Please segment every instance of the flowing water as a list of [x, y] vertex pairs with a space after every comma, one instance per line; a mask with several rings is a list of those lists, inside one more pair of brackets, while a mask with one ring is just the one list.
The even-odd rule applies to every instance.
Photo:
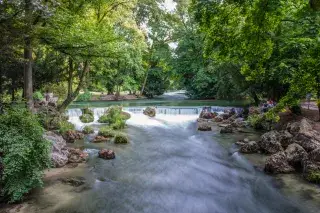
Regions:
[[[318, 206], [306, 198], [296, 196], [292, 192], [285, 194], [274, 178], [266, 175], [254, 166], [242, 156], [238, 154], [231, 145], [236, 139], [231, 136], [221, 136], [216, 131], [210, 132], [196, 132], [196, 120], [202, 108], [196, 107], [157, 107], [157, 118], [150, 118], [142, 114], [142, 108], [134, 108], [124, 108], [133, 115], [127, 122], [128, 126], [126, 130], [130, 139], [130, 144], [122, 145], [116, 145], [112, 143], [92, 144], [87, 140], [80, 142], [75, 146], [84, 146], [90, 154], [89, 167], [83, 174], [88, 180], [89, 186], [87, 190], [77, 194], [70, 200], [55, 208], [54, 212], [63, 213], [125, 213], [129, 212], [146, 213], [260, 213], [291, 213], [318, 212]], [[116, 160], [107, 161], [97, 158], [97, 153], [100, 148], [110, 148], [116, 152]], [[70, 120], [81, 130], [83, 124], [77, 119], [82, 110], [75, 109], [69, 109]], [[94, 109], [96, 120], [104, 112], [103, 108]], [[221, 112], [225, 108], [217, 107], [211, 110]], [[96, 121], [90, 124], [98, 129]]]

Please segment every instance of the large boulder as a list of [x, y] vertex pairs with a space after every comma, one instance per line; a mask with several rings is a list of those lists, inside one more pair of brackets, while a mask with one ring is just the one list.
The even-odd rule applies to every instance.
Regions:
[[88, 155], [87, 153], [82, 151], [82, 150], [74, 148], [70, 148], [69, 146], [68, 151], [69, 151], [68, 158], [68, 163], [80, 163], [84, 162], [88, 159]]
[[239, 152], [249, 154], [253, 153], [257, 153], [258, 152], [260, 148], [257, 142], [253, 141], [248, 141], [250, 142], [245, 142], [242, 144], [240, 146]]
[[98, 155], [99, 157], [100, 158], [108, 160], [113, 159], [115, 158], [115, 154], [113, 150], [105, 149], [101, 150], [100, 150]]
[[310, 152], [316, 149], [320, 148], [320, 142], [311, 137], [308, 137], [306, 134], [300, 133], [293, 138], [293, 141], [301, 146], [308, 152]]
[[63, 138], [69, 143], [74, 143], [76, 140], [80, 140], [84, 138], [84, 134], [82, 132], [74, 130], [70, 130], [68, 131], [63, 134]]
[[198, 130], [201, 131], [211, 131], [212, 129], [212, 128], [208, 122], [198, 122]]
[[279, 152], [275, 154], [274, 154], [268, 158], [267, 159], [265, 163], [265, 169], [264, 167], [265, 172], [273, 174], [284, 173], [290, 173], [296, 170], [288, 163], [286, 156], [284, 152]]
[[320, 162], [320, 148], [316, 149], [309, 153], [309, 157], [308, 155], [309, 160], [315, 161], [316, 162]]
[[230, 124], [231, 125], [226, 125], [226, 126], [221, 128], [220, 133], [222, 134], [229, 133], [233, 133], [234, 130], [232, 125]]
[[155, 117], [156, 115], [156, 108], [152, 107], [147, 107], [143, 112], [143, 114], [148, 116], [151, 117]]
[[280, 131], [279, 134], [278, 139], [283, 148], [287, 148], [287, 147], [294, 142], [292, 141], [293, 135], [289, 132], [285, 130], [286, 131]]
[[259, 145], [263, 151], [264, 151], [269, 154], [275, 154], [275, 153], [283, 151], [283, 149], [281, 143], [280, 144], [279, 139], [280, 135], [279, 132], [275, 131], [272, 131], [268, 132], [263, 135], [262, 136], [260, 142], [259, 140]]
[[68, 162], [68, 158], [69, 152], [67, 148], [66, 147], [66, 141], [60, 136], [52, 132], [47, 132], [44, 134], [44, 138], [49, 141], [51, 142], [52, 146], [51, 155], [51, 159], [52, 163], [55, 168], [59, 168], [65, 166]]
[[295, 143], [291, 144], [290, 144], [285, 151], [285, 153], [288, 163], [292, 166], [299, 169], [302, 167], [303, 162], [307, 157], [308, 155], [306, 151], [299, 145]]
[[295, 135], [299, 133], [303, 133], [307, 132], [312, 131], [312, 127], [310, 123], [305, 119], [302, 119], [302, 120], [298, 122], [290, 123], [287, 125], [287, 129], [291, 134]]

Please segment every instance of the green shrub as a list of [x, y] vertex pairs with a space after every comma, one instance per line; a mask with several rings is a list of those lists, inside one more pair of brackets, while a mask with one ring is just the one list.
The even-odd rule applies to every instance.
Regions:
[[130, 114], [128, 113], [122, 112], [122, 107], [118, 106], [111, 106], [104, 115], [101, 116], [98, 121], [100, 123], [108, 123], [112, 129], [117, 130], [124, 129], [126, 120], [130, 118]]
[[51, 143], [43, 138], [43, 129], [39, 123], [37, 117], [23, 109], [8, 110], [6, 114], [0, 115], [0, 151], [2, 154], [3, 172], [1, 180], [1, 186], [2, 194], [9, 199], [10, 202], [20, 201], [26, 193], [27, 193], [32, 189], [43, 185], [42, 178], [44, 169], [49, 168], [51, 162], [50, 157]]
[[109, 118], [107, 114], [105, 114], [101, 116], [98, 120], [99, 123], [109, 123]]
[[108, 137], [114, 137], [116, 133], [115, 133], [114, 129], [113, 131], [110, 127], [102, 127], [99, 131], [99, 133], [97, 133], [101, 136]]
[[82, 110], [81, 108], [82, 114], [88, 114], [94, 116], [94, 113], [91, 109], [87, 108], [83, 108]]
[[115, 135], [114, 143], [118, 144], [122, 144], [130, 142], [129, 141], [128, 137], [124, 134], [122, 133], [117, 133], [116, 137]]
[[111, 124], [110, 127], [115, 130], [120, 130], [125, 128], [125, 120], [121, 118], [118, 118], [118, 119], [114, 121], [115, 122]]
[[59, 124], [59, 133], [62, 134], [66, 133], [66, 132], [71, 130], [75, 130], [75, 126], [71, 123], [67, 121], [61, 121]]
[[82, 131], [84, 134], [90, 134], [94, 133], [94, 129], [90, 126], [85, 126]]
[[309, 175], [308, 173], [307, 180], [313, 183], [320, 184], [320, 172], [313, 171], [313, 173], [312, 171]]
[[89, 114], [84, 114], [80, 116], [80, 118], [81, 122], [86, 123], [90, 123], [94, 121], [94, 116]]
[[82, 101], [83, 102], [90, 101], [92, 97], [92, 94], [88, 91], [86, 91], [78, 96], [77, 101]]
[[33, 94], [33, 99], [37, 101], [40, 101], [44, 99], [44, 98], [41, 92], [38, 91]]
[[263, 128], [262, 124], [263, 120], [263, 116], [260, 114], [253, 114], [249, 116], [248, 119], [249, 125], [253, 127], [255, 129], [261, 129]]

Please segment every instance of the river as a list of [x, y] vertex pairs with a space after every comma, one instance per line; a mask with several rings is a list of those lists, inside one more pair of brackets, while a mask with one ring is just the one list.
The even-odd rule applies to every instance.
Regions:
[[[124, 109], [132, 114], [131, 119], [127, 121], [128, 128], [126, 130], [130, 139], [130, 144], [124, 145], [117, 145], [110, 143], [92, 144], [87, 140], [78, 143], [74, 146], [84, 146], [90, 154], [90, 159], [88, 163], [89, 168], [86, 174], [90, 187], [82, 193], [77, 194], [76, 198], [71, 200], [58, 208], [55, 212], [64, 213], [121, 213], [127, 212], [166, 213], [186, 213], [191, 212], [200, 213], [287, 213], [318, 212], [318, 207], [316, 203], [297, 192], [286, 193], [285, 183], [281, 183], [275, 178], [266, 175], [243, 156], [239, 155], [231, 144], [235, 141], [237, 136], [222, 136], [216, 131], [208, 133], [196, 131], [196, 120], [200, 112], [198, 107], [157, 107], [157, 118], [149, 118], [142, 114], [142, 107], [130, 107]], [[109, 161], [96, 158], [99, 148], [110, 148], [116, 152], [116, 159]], [[72, 122], [79, 128], [83, 125], [78, 121], [78, 117], [82, 112], [78, 109], [70, 109], [69, 113]], [[104, 110], [103, 108], [95, 108], [96, 120]], [[255, 137], [255, 133], [250, 135], [238, 135], [238, 137]], [[214, 111], [223, 111], [222, 107], [214, 107]], [[95, 121], [92, 125], [98, 130], [99, 126]], [[294, 180], [291, 184], [297, 184]]]
[[[90, 156], [87, 164], [71, 169], [54, 169], [48, 172], [44, 189], [35, 190], [28, 205], [22, 208], [21, 212], [86, 213], [252, 213], [319, 213], [320, 205], [320, 190], [318, 186], [306, 183], [299, 175], [281, 175], [272, 177], [263, 173], [262, 168], [265, 157], [261, 155], [242, 155], [237, 152], [234, 142], [245, 137], [258, 140], [259, 134], [254, 133], [222, 135], [216, 130], [209, 132], [197, 132], [196, 127], [196, 121], [201, 110], [201, 102], [192, 106], [188, 100], [188, 104], [179, 104], [175, 107], [173, 102], [167, 106], [158, 105], [156, 118], [150, 118], [142, 114], [143, 107], [133, 107], [128, 105], [123, 109], [131, 113], [131, 118], [127, 122], [126, 131], [130, 140], [130, 144], [116, 145], [110, 142], [97, 144], [90, 143], [91, 136], [77, 142], [71, 146], [84, 147]], [[80, 176], [86, 178], [86, 185], [77, 188], [66, 185], [57, 181], [61, 176], [66, 177]], [[100, 148], [108, 148], [114, 150], [116, 154], [116, 159], [108, 161], [96, 157]], [[84, 126], [77, 117], [82, 114], [80, 108], [69, 109], [70, 120], [79, 130]], [[88, 125], [94, 126], [96, 133], [101, 126], [96, 121], [106, 108], [93, 108], [95, 115], [95, 122]], [[224, 107], [212, 107], [213, 111], [222, 112]]]

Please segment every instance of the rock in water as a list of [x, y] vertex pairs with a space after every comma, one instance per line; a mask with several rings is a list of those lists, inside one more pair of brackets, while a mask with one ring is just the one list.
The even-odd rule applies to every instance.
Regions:
[[296, 168], [302, 168], [303, 160], [307, 158], [308, 155], [306, 151], [299, 145], [295, 143], [291, 144], [290, 144], [285, 151], [285, 153], [288, 163], [292, 166]]
[[143, 114], [148, 116], [151, 117], [155, 117], [156, 115], [156, 109], [153, 107], [147, 107], [143, 112]]
[[62, 167], [66, 165], [68, 161], [68, 158], [69, 152], [66, 147], [66, 141], [60, 136], [52, 132], [47, 132], [44, 134], [44, 138], [52, 143], [51, 159], [54, 167], [57, 168], [58, 168]]
[[280, 142], [279, 143], [279, 139], [280, 135], [279, 132], [275, 131], [272, 131], [268, 132], [263, 135], [262, 134], [261, 140], [259, 143], [259, 145], [263, 151], [267, 152], [265, 153], [273, 154], [278, 152], [283, 151], [283, 149]]
[[69, 153], [68, 158], [68, 163], [80, 163], [85, 162], [88, 158], [88, 154], [84, 152], [79, 149], [72, 148], [68, 148]]
[[224, 134], [225, 133], [233, 133], [233, 128], [231, 124], [229, 125], [228, 125], [224, 127], [220, 130], [220, 133]]
[[211, 131], [212, 129], [208, 122], [198, 122], [198, 130], [201, 131]]
[[259, 151], [259, 145], [256, 143], [258, 142], [252, 141], [246, 143], [245, 141], [243, 144], [241, 144], [239, 151], [239, 152], [243, 153], [252, 154], [250, 153], [255, 153]]
[[99, 158], [105, 159], [108, 160], [113, 159], [115, 158], [115, 154], [113, 150], [105, 149], [101, 150], [99, 152]]
[[214, 118], [218, 115], [215, 111], [214, 113], [206, 111], [203, 110], [200, 114], [199, 118], [206, 119], [212, 119]]
[[265, 165], [265, 172], [274, 174], [283, 173], [290, 173], [296, 170], [288, 163], [286, 156], [284, 152], [280, 152], [275, 154], [274, 154], [267, 159]]
[[74, 140], [79, 140], [84, 138], [84, 134], [82, 132], [74, 130], [71, 130], [67, 131], [67, 132], [63, 134], [63, 138], [69, 143], [73, 143], [76, 141]]

